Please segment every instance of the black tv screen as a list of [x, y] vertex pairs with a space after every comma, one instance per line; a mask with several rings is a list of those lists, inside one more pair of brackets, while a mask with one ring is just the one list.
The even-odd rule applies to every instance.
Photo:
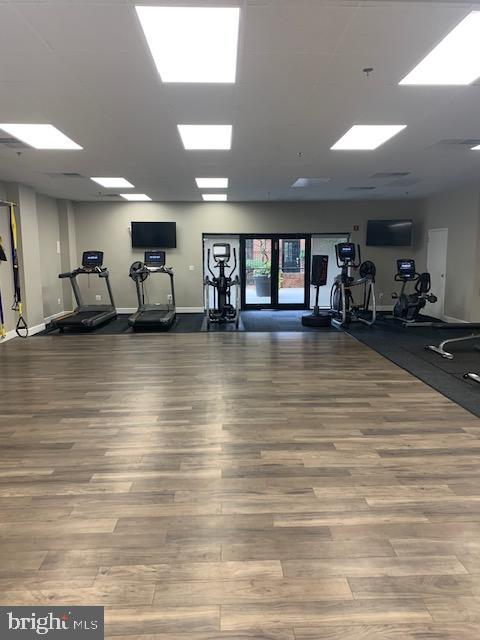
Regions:
[[367, 246], [410, 246], [412, 241], [412, 235], [413, 221], [406, 219], [395, 219], [393, 220], [369, 220], [367, 226], [367, 238], [366, 242]]
[[176, 248], [176, 222], [131, 222], [132, 247], [137, 248]]

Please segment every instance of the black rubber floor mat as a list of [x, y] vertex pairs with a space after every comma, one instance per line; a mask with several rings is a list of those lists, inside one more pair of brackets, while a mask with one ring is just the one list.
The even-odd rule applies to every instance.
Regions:
[[[396, 334], [380, 325], [368, 328], [352, 325], [347, 329], [349, 333], [360, 341], [441, 393], [480, 418], [480, 384], [463, 379], [463, 374], [469, 371], [480, 373], [480, 353], [474, 351], [468, 355], [460, 356], [452, 361], [445, 360], [436, 354], [425, 352], [424, 345], [430, 343], [412, 328]], [[438, 338], [437, 330], [428, 329]]]
[[[464, 347], [460, 350], [452, 346], [451, 351], [454, 356], [452, 360], [444, 358], [436, 352], [425, 350], [425, 348], [408, 348], [404, 347], [408, 352], [417, 357], [421, 358], [430, 364], [448, 373], [453, 374], [461, 373], [467, 370], [480, 371], [480, 352], [474, 349], [467, 351]], [[446, 350], [450, 350], [448, 346]]]
[[315, 332], [336, 331], [337, 329], [331, 327], [321, 328], [304, 327], [301, 322], [302, 315], [308, 314], [309, 310], [291, 311], [246, 311], [242, 312], [242, 320], [246, 331], [253, 332]]

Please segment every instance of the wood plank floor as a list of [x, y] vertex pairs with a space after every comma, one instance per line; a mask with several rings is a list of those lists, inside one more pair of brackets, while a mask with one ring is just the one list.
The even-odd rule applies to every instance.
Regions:
[[0, 346], [0, 603], [5, 604], [104, 604], [107, 636], [123, 640], [473, 640], [480, 638], [480, 420], [344, 333], [235, 334], [197, 334], [48, 337], [12, 341]]

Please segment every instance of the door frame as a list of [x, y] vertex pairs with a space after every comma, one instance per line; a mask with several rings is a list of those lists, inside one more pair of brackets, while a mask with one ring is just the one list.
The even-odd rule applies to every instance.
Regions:
[[[442, 256], [443, 268], [444, 273], [442, 274], [440, 286], [442, 307], [441, 310], [441, 320], [448, 320], [448, 316], [446, 316], [445, 311], [446, 276], [448, 247], [448, 228], [440, 227], [442, 228], [432, 228], [427, 230], [426, 264], [427, 271], [429, 268], [430, 240], [430, 232], [442, 232], [445, 239], [445, 251]], [[435, 284], [432, 288], [435, 294]], [[437, 293], [439, 290], [437, 285], [437, 287]]]
[[[240, 234], [240, 269], [241, 291], [241, 310], [275, 309], [279, 310], [310, 309], [310, 303], [311, 257], [311, 233], [253, 233], [249, 234]], [[246, 256], [245, 245], [247, 239], [268, 239], [272, 241], [271, 258], [271, 300], [270, 304], [246, 304]], [[304, 288], [304, 303], [296, 303], [290, 304], [278, 302], [278, 285], [280, 266], [280, 252], [279, 247], [281, 239], [305, 239], [305, 245]]]

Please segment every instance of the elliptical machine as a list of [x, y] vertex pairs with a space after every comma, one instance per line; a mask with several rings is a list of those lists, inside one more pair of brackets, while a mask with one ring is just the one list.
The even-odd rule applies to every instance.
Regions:
[[[360, 246], [353, 243], [338, 243], [335, 248], [337, 266], [341, 269], [341, 273], [335, 278], [331, 291], [331, 323], [338, 328], [343, 327], [351, 322], [361, 322], [369, 326], [376, 322], [376, 309], [375, 286], [376, 267], [372, 261], [361, 262]], [[352, 289], [357, 286], [363, 287], [363, 294], [362, 305], [355, 304]], [[359, 279], [354, 277], [353, 272], [358, 269]]]
[[[430, 293], [431, 287], [431, 280], [429, 272], [424, 272], [420, 274], [416, 272], [415, 261], [412, 259], [397, 259], [397, 272], [394, 278], [396, 282], [402, 282], [400, 294], [392, 293], [392, 299], [397, 300], [393, 310], [393, 318], [401, 322], [406, 327], [425, 326], [425, 321], [419, 319], [420, 313], [425, 306], [427, 302], [432, 303], [437, 302], [437, 297]], [[414, 283], [414, 290], [411, 294], [406, 293], [406, 288], [408, 283]]]
[[[208, 249], [207, 256], [207, 267], [212, 277], [205, 276], [204, 284], [205, 306], [206, 310], [207, 330], [210, 330], [211, 323], [225, 324], [230, 322], [234, 323], [237, 330], [239, 326], [240, 310], [240, 281], [238, 276], [232, 277], [237, 267], [236, 249], [233, 249], [233, 254], [234, 264], [228, 276], [225, 269], [230, 268], [229, 262], [231, 253], [230, 243], [214, 243], [212, 250]], [[215, 263], [214, 267], [219, 269], [218, 275], [215, 275], [210, 266], [210, 257], [212, 253]], [[214, 307], [210, 309], [210, 304], [209, 295], [210, 287], [213, 287], [214, 297]], [[235, 307], [231, 302], [233, 288], [235, 291]]]

